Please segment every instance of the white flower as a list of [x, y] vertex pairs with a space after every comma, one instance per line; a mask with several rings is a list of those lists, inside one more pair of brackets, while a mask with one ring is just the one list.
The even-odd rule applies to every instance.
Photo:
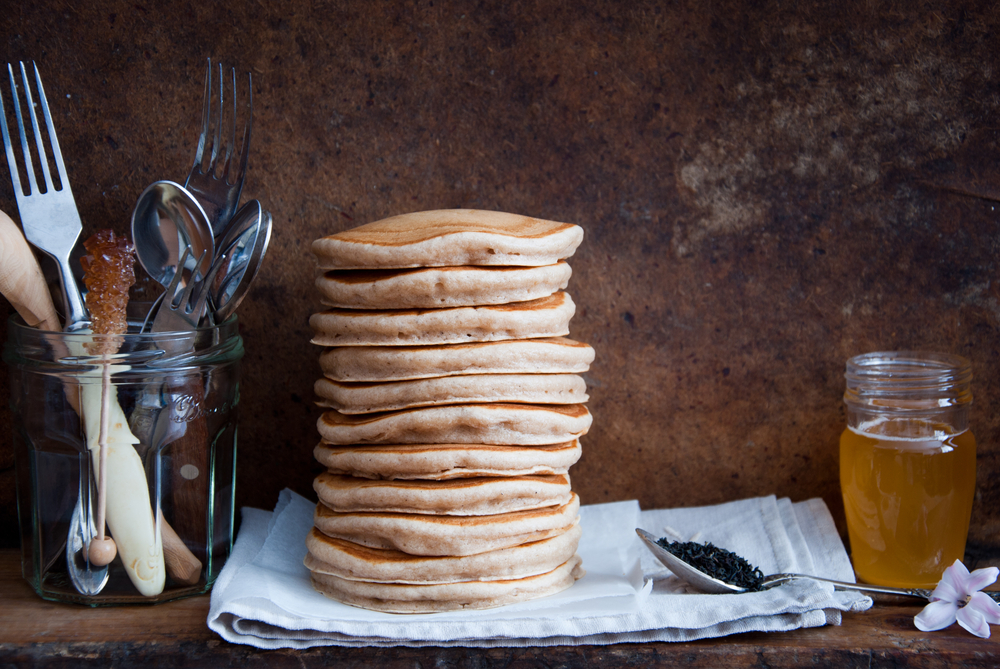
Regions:
[[916, 627], [922, 631], [936, 631], [949, 626], [956, 621], [969, 632], [981, 638], [988, 638], [990, 634], [990, 624], [1000, 624], [1000, 605], [981, 590], [996, 581], [1000, 570], [996, 567], [980, 569], [971, 572], [957, 559], [944, 573], [940, 582], [931, 595], [931, 602], [914, 618]]

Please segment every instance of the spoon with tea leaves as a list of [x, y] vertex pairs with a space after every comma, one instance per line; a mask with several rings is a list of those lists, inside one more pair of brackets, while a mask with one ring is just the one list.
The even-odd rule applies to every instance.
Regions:
[[[733, 594], [762, 591], [793, 580], [804, 579], [830, 583], [837, 589], [914, 597], [930, 601], [932, 590], [913, 588], [898, 588], [839, 581], [811, 575], [782, 573], [765, 576], [743, 558], [728, 551], [709, 544], [670, 542], [665, 539], [659, 539], [645, 530], [637, 528], [636, 532], [651, 552], [679, 579], [701, 592], [712, 594]], [[1000, 603], [1000, 592], [987, 590], [986, 594]]]

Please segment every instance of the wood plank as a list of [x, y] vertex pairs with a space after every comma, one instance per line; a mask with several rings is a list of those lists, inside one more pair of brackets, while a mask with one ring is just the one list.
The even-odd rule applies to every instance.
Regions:
[[920, 633], [911, 620], [922, 606], [899, 598], [881, 598], [870, 612], [845, 615], [843, 624], [783, 633], [750, 633], [724, 638], [681, 643], [627, 644], [541, 648], [318, 648], [306, 650], [261, 651], [246, 645], [229, 644], [207, 628], [208, 595], [154, 606], [94, 608], [42, 601], [21, 578], [18, 551], [2, 550], [0, 560], [0, 663], [51, 667], [214, 666], [221, 665], [283, 667], [405, 667], [422, 666], [519, 668], [540, 665], [566, 667], [666, 667], [680, 664], [691, 667], [944, 667], [948, 666], [993, 667], [1000, 665], [1000, 635], [983, 641], [956, 626], [931, 634]]

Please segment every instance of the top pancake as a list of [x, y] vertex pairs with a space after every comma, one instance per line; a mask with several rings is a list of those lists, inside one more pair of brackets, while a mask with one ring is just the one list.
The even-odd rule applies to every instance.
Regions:
[[583, 229], [575, 225], [500, 212], [464, 209], [417, 212], [395, 216], [322, 238], [313, 242], [312, 249], [321, 269], [381, 269], [472, 265], [531, 266], [550, 265], [573, 254], [583, 239]]

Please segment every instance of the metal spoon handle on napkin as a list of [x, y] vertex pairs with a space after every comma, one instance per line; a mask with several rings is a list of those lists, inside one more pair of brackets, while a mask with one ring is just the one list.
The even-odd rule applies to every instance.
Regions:
[[[845, 582], [809, 575], [786, 573], [780, 573], [765, 577], [762, 584], [765, 588], [773, 587], [792, 580], [805, 579], [830, 583], [837, 589], [912, 597], [930, 600], [933, 591], [928, 589], [910, 588], [900, 588]], [[984, 591], [984, 593], [995, 601], [1000, 602], [1000, 591]]]

